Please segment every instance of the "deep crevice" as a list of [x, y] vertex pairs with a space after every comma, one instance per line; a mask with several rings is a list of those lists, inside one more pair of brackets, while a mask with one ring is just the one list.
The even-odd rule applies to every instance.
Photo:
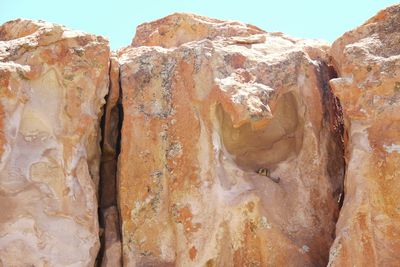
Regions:
[[345, 138], [346, 132], [345, 132], [343, 112], [341, 104], [338, 97], [335, 96], [329, 83], [329, 81], [333, 79], [338, 78], [338, 73], [332, 64], [328, 64], [324, 63], [327, 70], [328, 79], [324, 82], [324, 98], [329, 98], [328, 104], [333, 108], [331, 116], [334, 115], [330, 122], [333, 127], [332, 131], [337, 134], [336, 141], [339, 146], [341, 151], [340, 155], [342, 156], [341, 163], [343, 167], [340, 179], [341, 182], [340, 191], [338, 198], [339, 212], [342, 207], [345, 192], [344, 191], [344, 182], [346, 171], [345, 150]]
[[332, 242], [331, 247], [336, 237], [336, 225], [338, 221], [344, 198], [345, 192], [344, 183], [346, 171], [345, 150], [346, 130], [345, 132], [343, 112], [341, 104], [339, 100], [335, 95], [329, 83], [329, 81], [338, 77], [338, 73], [332, 64], [325, 62], [320, 62], [320, 75], [319, 75], [322, 92], [322, 103], [325, 105], [324, 114], [325, 121], [329, 122], [329, 128], [332, 138], [332, 144], [328, 144], [332, 147], [336, 147], [336, 149], [330, 149], [328, 173], [332, 180], [331, 183], [337, 189], [333, 192], [333, 196], [337, 201], [338, 208], [334, 218], [335, 227], [332, 233]]
[[118, 132], [116, 150], [117, 169], [116, 170], [116, 205], [118, 217], [118, 228], [121, 247], [120, 254], [121, 255], [120, 266], [122, 267], [124, 266], [123, 257], [123, 248], [122, 223], [120, 211], [120, 203], [118, 197], [118, 161], [121, 150], [122, 131], [124, 116], [124, 111], [122, 102], [123, 96], [122, 86], [121, 79], [121, 72], [120, 67], [118, 62], [118, 82], [119, 96], [117, 104], [117, 108], [119, 116], [118, 117]]
[[[100, 125], [102, 139], [101, 140], [101, 152], [100, 175], [98, 201], [98, 208], [100, 232], [100, 248], [96, 260], [96, 266], [102, 266], [106, 250], [106, 240], [107, 228], [111, 227], [116, 235], [114, 241], [121, 243], [121, 227], [119, 209], [118, 205], [117, 170], [118, 159], [121, 148], [121, 133], [123, 117], [122, 101], [121, 97], [122, 91], [118, 62], [110, 57], [109, 78], [109, 91], [105, 98], [106, 103]], [[112, 213], [116, 209], [115, 217], [111, 221], [112, 226], [107, 219], [107, 213]], [[122, 249], [121, 252], [120, 266], [122, 266]]]

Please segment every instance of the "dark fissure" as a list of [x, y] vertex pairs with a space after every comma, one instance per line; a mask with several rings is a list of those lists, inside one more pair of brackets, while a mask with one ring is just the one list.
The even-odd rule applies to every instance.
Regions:
[[109, 75], [110, 79], [109, 84], [109, 92], [105, 99], [106, 101], [104, 113], [101, 122], [101, 132], [102, 136], [101, 147], [101, 151], [100, 176], [98, 201], [99, 211], [100, 240], [101, 246], [97, 258], [97, 266], [103, 266], [103, 261], [111, 260], [116, 261], [122, 266], [122, 259], [107, 259], [106, 250], [110, 242], [117, 242], [120, 244], [121, 239], [119, 211], [118, 207], [117, 190], [117, 165], [121, 147], [121, 133], [123, 117], [123, 112], [121, 100], [121, 91], [119, 67], [118, 62], [111, 57]]
[[[321, 101], [324, 107], [324, 123], [323, 128], [329, 129], [331, 137], [328, 145], [328, 161], [327, 170], [333, 190], [332, 197], [337, 203], [337, 210], [333, 215], [332, 222], [337, 223], [344, 199], [344, 183], [346, 167], [345, 156], [345, 133], [344, 120], [342, 108], [340, 101], [335, 95], [329, 83], [332, 79], [338, 78], [338, 74], [333, 65], [323, 61], [319, 61], [317, 69], [317, 76], [319, 80], [319, 87], [321, 91]], [[331, 247], [336, 237], [336, 228], [335, 226], [331, 234], [331, 238], [332, 242]], [[328, 257], [325, 262], [328, 263], [329, 259]], [[329, 251], [327, 251], [327, 256], [329, 256]]]

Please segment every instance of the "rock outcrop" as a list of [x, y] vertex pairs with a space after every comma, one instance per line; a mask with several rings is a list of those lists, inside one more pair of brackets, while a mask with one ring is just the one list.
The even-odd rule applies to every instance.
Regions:
[[139, 26], [131, 45], [111, 54], [105, 38], [67, 29], [62, 26], [41, 21], [15, 19], [0, 26], [0, 266], [100, 266], [104, 267], [133, 266], [400, 266], [400, 4], [385, 9], [356, 29], [346, 33], [331, 45], [320, 41], [291, 38], [281, 33], [268, 33], [252, 25], [179, 13]]
[[334, 92], [339, 98], [343, 107], [347, 132], [346, 153], [347, 164], [344, 205], [337, 225], [336, 240], [331, 250], [330, 261], [330, 266], [400, 266], [400, 124], [400, 5], [396, 5], [382, 11], [357, 29], [346, 33], [332, 44], [331, 55], [340, 77], [331, 81]]
[[99, 180], [100, 149], [99, 145], [100, 137], [99, 123], [104, 97], [108, 93], [109, 49], [108, 42], [101, 37], [70, 30], [58, 25], [38, 21], [16, 20], [4, 24], [0, 28], [0, 208], [0, 266], [93, 266], [99, 249], [97, 205], [96, 192]]
[[[193, 15], [176, 14], [159, 21], [139, 27], [133, 43], [149, 46], [132, 46], [119, 51], [120, 75], [122, 90], [123, 122], [118, 174], [119, 200], [122, 224], [124, 264], [129, 266], [322, 266], [327, 263], [329, 249], [333, 240], [344, 171], [341, 136], [340, 108], [328, 89], [329, 67], [324, 63], [328, 44], [290, 38], [282, 34], [269, 34], [246, 25], [235, 28], [233, 23], [210, 20]], [[164, 20], [175, 22], [171, 27]], [[187, 30], [188, 20], [192, 26]]]
[[138, 26], [135, 37], [132, 41], [132, 46], [159, 46], [168, 48], [175, 47], [188, 42], [221, 37], [246, 36], [265, 33], [264, 31], [254, 26], [235, 21], [224, 21], [206, 17], [183, 13], [176, 13], [166, 17], [149, 23], [145, 23]]

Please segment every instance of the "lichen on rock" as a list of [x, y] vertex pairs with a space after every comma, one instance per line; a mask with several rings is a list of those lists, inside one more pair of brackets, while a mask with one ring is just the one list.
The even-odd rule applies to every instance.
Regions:
[[[118, 182], [122, 229], [124, 262], [125, 266], [282, 266], [321, 266], [327, 263], [339, 207], [337, 199], [341, 190], [343, 169], [342, 148], [339, 130], [331, 130], [329, 116], [336, 116], [329, 105], [324, 104], [332, 95], [324, 95], [320, 78], [327, 70], [327, 43], [289, 38], [285, 35], [264, 33], [252, 26], [214, 20], [186, 14], [176, 15], [139, 27], [133, 45], [119, 51], [124, 118], [119, 163]], [[257, 173], [260, 168], [271, 169], [271, 180]], [[336, 162], [329, 174], [328, 165]], [[150, 175], [157, 171], [161, 174], [156, 177]], [[197, 31], [189, 24], [195, 24]]]
[[0, 25], [0, 266], [354, 266], [399, 266], [400, 236], [399, 178], [400, 148], [400, 5], [394, 5], [382, 11], [359, 27], [346, 33], [331, 45], [322, 41], [293, 38], [281, 33], [269, 33], [246, 23], [219, 20], [191, 14], [177, 13], [139, 26], [130, 45], [110, 54], [107, 39], [46, 22], [18, 19]]

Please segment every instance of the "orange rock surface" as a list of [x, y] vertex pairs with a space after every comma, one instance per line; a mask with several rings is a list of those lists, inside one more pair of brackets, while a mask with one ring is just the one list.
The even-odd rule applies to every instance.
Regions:
[[191, 14], [177, 13], [139, 26], [131, 45], [110, 54], [107, 39], [46, 22], [17, 19], [0, 25], [0, 267], [51, 266], [100, 266], [104, 267], [175, 266], [179, 267], [204, 266], [329, 266], [333, 267], [400, 266], [400, 5], [394, 5], [382, 11], [359, 27], [346, 33], [331, 45], [322, 41], [293, 38], [280, 33], [268, 33], [254, 26], [234, 21], [224, 21]]
[[135, 37], [132, 41], [132, 46], [150, 46], [175, 47], [187, 42], [213, 38], [237, 36], [249, 36], [255, 34], [265, 33], [264, 31], [254, 26], [235, 21], [224, 21], [192, 14], [180, 13], [176, 13], [166, 17], [149, 23], [145, 23], [138, 26]]
[[50, 23], [26, 20], [14, 20], [0, 26], [0, 204], [0, 266], [93, 266], [96, 258], [99, 247], [96, 191], [99, 179], [100, 141], [99, 123], [104, 97], [108, 91], [108, 79], [109, 51], [108, 42], [101, 37], [69, 30], [61, 26]]
[[333, 43], [331, 50], [331, 55], [340, 77], [331, 81], [334, 92], [339, 98], [343, 107], [347, 132], [346, 153], [347, 168], [345, 182], [345, 197], [336, 232], [337, 237], [331, 250], [329, 266], [400, 266], [400, 103], [400, 4], [385, 9], [356, 29], [346, 33]]
[[[197, 16], [176, 14], [164, 19], [139, 27], [133, 44], [147, 44], [151, 46], [132, 46], [119, 51], [120, 72], [124, 115], [118, 173], [119, 201], [122, 225], [124, 266], [322, 266], [327, 263], [329, 248], [333, 240], [341, 190], [343, 173], [342, 147], [340, 137], [340, 121], [335, 120], [336, 103], [324, 79], [329, 79], [329, 68], [324, 62], [328, 46], [324, 43], [290, 38], [282, 34], [268, 34], [261, 31], [254, 32], [255, 27], [242, 24], [227, 33], [225, 27], [234, 27], [235, 23], [206, 19]], [[187, 30], [188, 21], [195, 23], [198, 32], [191, 27]], [[268, 169], [268, 176], [257, 173], [262, 168]], [[173, 26], [163, 21], [174, 21]], [[149, 29], [156, 34], [148, 35]]]

